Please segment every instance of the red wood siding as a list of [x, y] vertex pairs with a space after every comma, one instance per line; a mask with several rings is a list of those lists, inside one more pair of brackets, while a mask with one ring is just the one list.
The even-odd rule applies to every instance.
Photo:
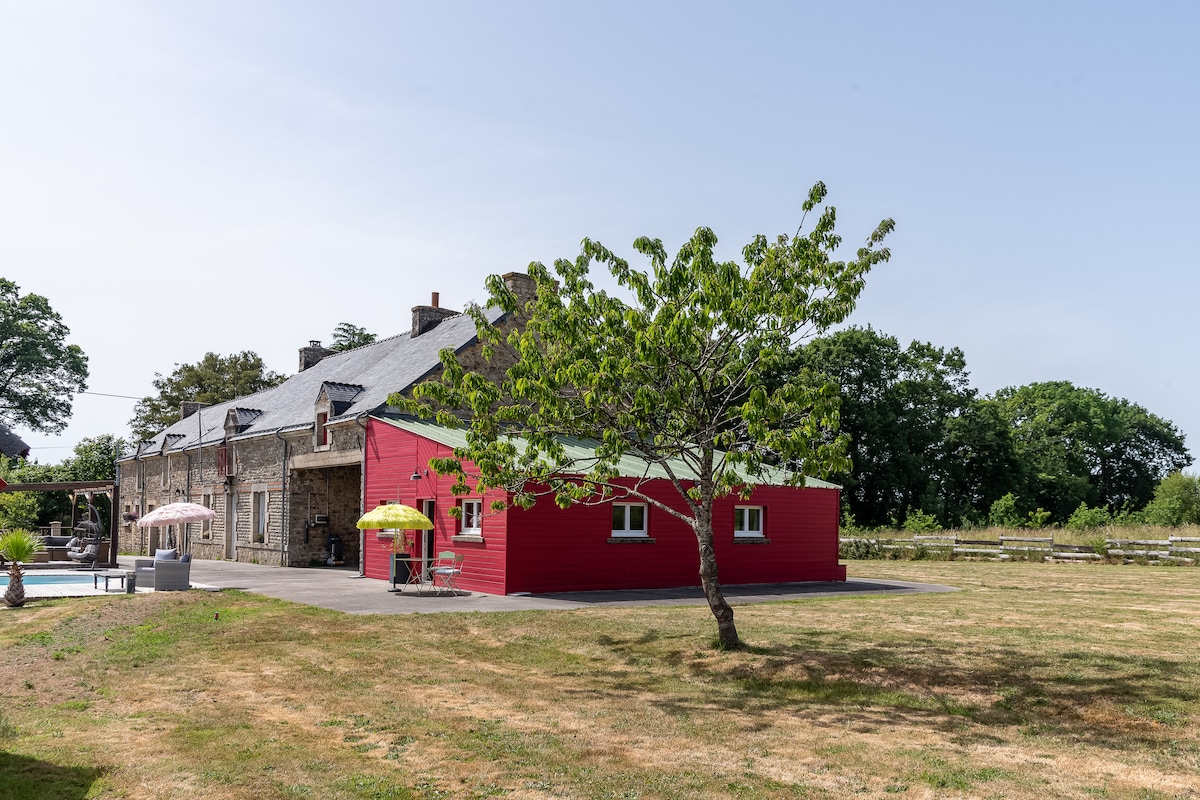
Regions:
[[[466, 556], [459, 585], [466, 590], [497, 593], [681, 587], [699, 585], [698, 547], [691, 527], [652, 505], [647, 509], [647, 531], [652, 542], [611, 542], [611, 505], [576, 506], [563, 510], [546, 498], [529, 510], [488, 511], [492, 499], [505, 499], [501, 492], [484, 497], [483, 542], [452, 542], [460, 524], [448, 511], [462, 499], [451, 495], [452, 478], [422, 475], [430, 458], [450, 456], [449, 448], [375, 420], [368, 423], [364, 475], [367, 509], [394, 498], [418, 508], [420, 500], [435, 499], [435, 551], [452, 550]], [[723, 584], [845, 580], [845, 567], [838, 564], [839, 491], [832, 489], [799, 489], [788, 487], [758, 487], [748, 501], [730, 497], [717, 501], [714, 510], [714, 545]], [[742, 544], [733, 535], [735, 504], [764, 507], [764, 534], [769, 543]], [[390, 540], [378, 538], [375, 531], [366, 531], [365, 563], [367, 577], [388, 579]], [[653, 483], [653, 496], [680, 509], [684, 504], [668, 481]], [[417, 481], [410, 480], [415, 466], [423, 477]]]
[[[383, 502], [396, 500], [419, 509], [423, 500], [435, 500], [433, 555], [444, 550], [464, 553], [464, 572], [458, 583], [464, 589], [505, 595], [506, 516], [487, 512], [493, 499], [504, 499], [504, 492], [494, 492], [484, 498], [483, 543], [452, 541], [461, 525], [448, 511], [462, 500], [451, 493], [453, 478], [425, 472], [431, 458], [452, 456], [450, 448], [373, 420], [368, 423], [364, 472], [365, 508], [370, 509]], [[380, 539], [377, 531], [367, 530], [365, 537], [364, 573], [369, 577], [387, 580], [390, 574], [391, 538]], [[423, 476], [417, 481], [410, 479], [415, 469]], [[413, 555], [419, 555], [421, 547], [417, 543], [412, 549]]]
[[[696, 538], [691, 528], [663, 510], [648, 507], [647, 533], [653, 543], [638, 541], [611, 543], [611, 506], [559, 508], [545, 500], [529, 510], [512, 509], [509, 513], [509, 591], [542, 592], [699, 586], [699, 558]], [[798, 489], [787, 487], [758, 487], [747, 502], [732, 498], [719, 499], [714, 507], [714, 545], [721, 581], [726, 584], [845, 580], [845, 567], [838, 564], [837, 545], [839, 491], [831, 489]], [[734, 505], [763, 506], [766, 543], [736, 544], [733, 533]], [[673, 486], [664, 481], [652, 487], [653, 496], [676, 508], [683, 506]]]

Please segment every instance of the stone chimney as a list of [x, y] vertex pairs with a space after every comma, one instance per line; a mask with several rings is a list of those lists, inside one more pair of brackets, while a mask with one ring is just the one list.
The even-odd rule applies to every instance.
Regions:
[[195, 401], [183, 401], [181, 404], [181, 420], [186, 419], [195, 414], [201, 409], [210, 405], [211, 404]]
[[514, 293], [517, 297], [519, 307], [524, 308], [536, 295], [536, 282], [534, 278], [526, 274], [514, 272], [503, 274], [502, 279], [508, 289]]
[[309, 345], [299, 349], [299, 372], [302, 372], [314, 366], [326, 357], [335, 353], [335, 351], [322, 347], [320, 340], [310, 340]]
[[433, 329], [443, 320], [452, 316], [457, 316], [459, 312], [448, 309], [439, 308], [439, 293], [433, 291], [430, 305], [421, 305], [412, 307], [412, 327], [410, 338], [415, 338]]

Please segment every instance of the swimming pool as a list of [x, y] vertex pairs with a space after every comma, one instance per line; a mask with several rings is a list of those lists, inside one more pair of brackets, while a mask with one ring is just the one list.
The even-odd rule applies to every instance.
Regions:
[[[28, 586], [72, 586], [77, 585], [91, 587], [93, 582], [91, 573], [72, 575], [55, 574], [49, 575], [30, 574], [26, 573], [23, 577], [23, 585]], [[7, 587], [9, 580], [7, 575], [2, 575], [0, 579], [0, 588]]]

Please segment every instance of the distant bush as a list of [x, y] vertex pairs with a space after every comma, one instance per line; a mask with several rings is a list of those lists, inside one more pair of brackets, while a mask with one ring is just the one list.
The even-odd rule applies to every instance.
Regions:
[[1088, 530], [1109, 526], [1112, 522], [1112, 517], [1106, 508], [1102, 507], [1089, 508], [1085, 502], [1081, 502], [1080, 506], [1074, 511], [1064, 527], [1071, 530]]
[[1200, 524], [1200, 477], [1177, 472], [1163, 479], [1155, 489], [1154, 498], [1141, 513], [1142, 522], [1148, 524], [1176, 527], [1186, 524]]
[[855, 538], [844, 541], [839, 544], [839, 558], [854, 560], [879, 559], [884, 557], [884, 551], [878, 540], [862, 538]]
[[1010, 492], [998, 499], [992, 504], [989, 515], [989, 523], [995, 527], [1013, 529], [1023, 527], [1023, 520], [1017, 509], [1017, 500], [1014, 494]]
[[936, 518], [933, 515], [924, 513], [921, 509], [912, 509], [910, 508], [907, 513], [905, 521], [902, 527], [903, 531], [914, 533], [921, 533], [941, 531], [942, 529]]
[[1028, 512], [1026, 524], [1023, 527], [1038, 529], [1045, 527], [1049, 522], [1052, 512], [1046, 510], [1040, 507], [1035, 510]]

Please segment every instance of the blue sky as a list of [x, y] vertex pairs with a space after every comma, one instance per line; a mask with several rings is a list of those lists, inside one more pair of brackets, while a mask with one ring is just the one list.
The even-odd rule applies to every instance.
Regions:
[[[1068, 380], [1131, 400], [1180, 425], [1193, 449], [1200, 434], [1199, 382], [1192, 358], [1197, 277], [1190, 235], [1197, 211], [1198, 6], [1168, 3], [743, 3], [110, 3], [0, 2], [0, 274], [50, 299], [92, 361], [91, 392], [147, 395], [154, 375], [212, 352], [257, 351], [278, 371], [295, 371], [298, 348], [348, 320], [384, 336], [408, 329], [411, 309], [436, 290], [451, 308], [484, 298], [483, 277], [574, 254], [585, 235], [629, 256], [636, 236], [658, 236], [673, 249], [700, 224], [714, 228], [729, 258], [753, 235], [795, 231], [806, 190], [818, 179], [827, 183], [846, 243], [856, 245], [886, 216], [896, 219], [892, 260], [871, 275], [853, 323], [964, 350], [974, 385], [983, 393], [1039, 380]], [[62, 437], [19, 431], [45, 463], [65, 458], [81, 436], [126, 432], [133, 401], [82, 395]]]

